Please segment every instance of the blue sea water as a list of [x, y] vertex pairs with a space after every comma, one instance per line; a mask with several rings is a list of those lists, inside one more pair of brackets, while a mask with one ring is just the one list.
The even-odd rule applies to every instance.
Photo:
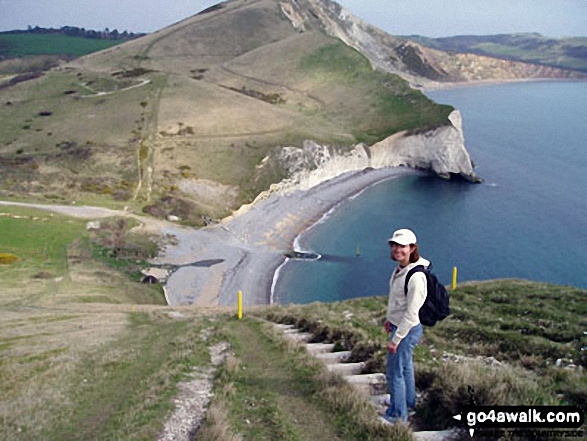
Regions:
[[443, 283], [450, 284], [453, 265], [458, 268], [459, 281], [505, 278], [521, 278], [587, 288], [587, 82], [531, 82], [454, 89], [426, 93], [435, 101], [452, 105], [462, 112], [466, 145], [484, 183], [477, 185], [460, 182], [448, 182], [432, 177], [409, 176], [377, 184], [343, 205], [299, 238], [299, 248], [321, 253], [324, 257], [317, 261], [291, 260], [281, 269], [274, 290], [274, 301], [281, 304], [340, 300], [357, 297], [387, 294], [389, 277], [393, 262], [389, 260], [388, 238], [395, 229], [407, 227], [416, 231], [422, 256], [432, 261], [435, 271]]

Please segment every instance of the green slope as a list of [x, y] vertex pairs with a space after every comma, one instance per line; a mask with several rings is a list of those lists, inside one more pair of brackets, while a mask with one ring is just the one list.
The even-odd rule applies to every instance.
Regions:
[[457, 52], [472, 53], [510, 60], [541, 64], [554, 67], [576, 70], [587, 72], [587, 37], [551, 38], [535, 33], [526, 33], [524, 34], [510, 34], [479, 36], [460, 36], [440, 38], [432, 38], [420, 36], [407, 36], [407, 38], [429, 47], [450, 52]]

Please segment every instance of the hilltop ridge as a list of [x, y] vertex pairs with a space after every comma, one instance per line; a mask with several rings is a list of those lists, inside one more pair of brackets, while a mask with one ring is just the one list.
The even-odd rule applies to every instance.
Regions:
[[[277, 184], [314, 169], [344, 172], [360, 168], [404, 165], [430, 170], [444, 177], [457, 175], [476, 180], [464, 143], [454, 108], [434, 103], [411, 86], [488, 78], [492, 72], [509, 78], [572, 75], [565, 71], [472, 56], [465, 62], [458, 56], [435, 51], [387, 34], [357, 18], [331, 0], [232, 0], [215, 6], [151, 34], [75, 60], [39, 77], [0, 78], [0, 140], [0, 187], [4, 196], [53, 198], [64, 202], [77, 200], [117, 207], [130, 206], [159, 217], [175, 216], [192, 225], [202, 225], [211, 219], [223, 218]], [[369, 159], [374, 145], [382, 161], [354, 161], [359, 156]], [[350, 164], [342, 169], [330, 166], [340, 159]]]

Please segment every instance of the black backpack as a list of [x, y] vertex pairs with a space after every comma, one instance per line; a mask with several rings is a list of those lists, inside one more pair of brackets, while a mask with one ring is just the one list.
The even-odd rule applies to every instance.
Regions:
[[422, 324], [428, 326], [434, 326], [437, 321], [441, 321], [450, 314], [449, 299], [449, 295], [445, 287], [439, 282], [437, 278], [430, 270], [432, 266], [431, 264], [427, 270], [422, 264], [410, 269], [406, 276], [404, 288], [404, 292], [407, 296], [408, 288], [408, 282], [412, 275], [417, 272], [423, 272], [427, 280], [427, 297], [419, 312], [419, 319]]

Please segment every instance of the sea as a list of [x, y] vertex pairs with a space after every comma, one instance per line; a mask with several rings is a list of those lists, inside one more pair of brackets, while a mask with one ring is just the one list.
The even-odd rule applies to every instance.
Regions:
[[427, 96], [437, 102], [454, 106], [462, 113], [465, 143], [483, 183], [474, 185], [463, 181], [446, 181], [430, 176], [407, 176], [379, 183], [344, 202], [296, 239], [296, 249], [321, 254], [321, 259], [311, 261], [290, 259], [278, 271], [273, 289], [272, 302], [280, 304], [336, 301], [359, 297], [387, 295], [390, 274], [395, 265], [389, 258], [388, 239], [396, 228], [410, 228], [417, 234], [421, 255], [432, 262], [434, 271], [443, 283], [451, 284], [453, 268], [457, 267], [457, 283], [492, 279], [515, 278], [587, 288], [587, 82], [563, 82], [543, 81], [467, 87], [428, 92]]

